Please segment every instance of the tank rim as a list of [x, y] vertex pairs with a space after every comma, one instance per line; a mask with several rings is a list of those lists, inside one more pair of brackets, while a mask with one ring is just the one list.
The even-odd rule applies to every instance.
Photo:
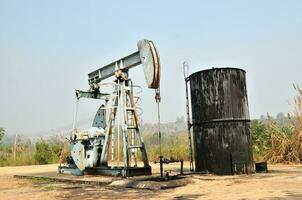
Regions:
[[222, 67], [220, 68], [213, 68], [202, 70], [197, 71], [192, 73], [193, 74], [190, 74], [188, 78], [190, 78], [190, 77], [195, 75], [196, 74], [209, 71], [216, 70], [223, 70], [227, 69], [238, 70], [243, 71], [245, 73], [247, 72], [243, 69], [234, 67]]

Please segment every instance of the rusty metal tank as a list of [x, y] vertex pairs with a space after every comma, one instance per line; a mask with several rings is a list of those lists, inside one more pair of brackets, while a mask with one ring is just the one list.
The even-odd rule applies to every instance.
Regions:
[[246, 71], [236, 68], [214, 68], [193, 73], [189, 76], [191, 95], [192, 121], [194, 146], [195, 168], [196, 171], [207, 171], [211, 173], [225, 175], [248, 173], [253, 172], [253, 163], [249, 113], [246, 83]]

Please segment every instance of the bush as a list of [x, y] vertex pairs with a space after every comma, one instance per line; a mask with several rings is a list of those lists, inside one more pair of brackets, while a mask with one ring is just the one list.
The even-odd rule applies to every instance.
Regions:
[[52, 150], [50, 146], [45, 140], [41, 138], [36, 144], [36, 149], [34, 157], [38, 165], [39, 164], [47, 164], [51, 163], [53, 155]]
[[251, 131], [253, 148], [253, 152], [254, 160], [258, 162], [263, 160], [265, 155], [270, 148], [271, 147], [270, 136], [271, 136], [267, 128], [267, 125], [261, 121], [257, 120], [252, 120], [251, 125]]
[[[162, 145], [162, 155], [166, 158], [171, 159], [169, 158], [184, 160], [189, 160], [189, 151], [187, 133], [182, 132], [184, 133], [178, 133], [172, 134], [166, 133], [162, 133], [161, 141]], [[147, 149], [148, 157], [150, 161], [159, 160], [160, 149], [159, 144], [158, 135], [159, 134], [156, 133], [152, 134], [146, 134], [144, 137]]]
[[2, 142], [2, 140], [5, 134], [5, 130], [4, 129], [0, 127], [0, 145]]

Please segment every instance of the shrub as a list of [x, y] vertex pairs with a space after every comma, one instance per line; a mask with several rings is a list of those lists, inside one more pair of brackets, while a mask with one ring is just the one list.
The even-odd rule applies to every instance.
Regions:
[[2, 142], [2, 140], [5, 134], [5, 130], [4, 129], [0, 127], [0, 145]]
[[52, 150], [50, 146], [45, 140], [41, 138], [36, 144], [36, 149], [34, 157], [38, 165], [39, 164], [47, 164], [51, 163], [53, 155], [51, 154], [53, 154]]
[[257, 161], [262, 161], [265, 155], [270, 148], [271, 144], [270, 139], [270, 134], [265, 123], [259, 120], [252, 120], [251, 125], [251, 131], [253, 148], [253, 152], [254, 160]]

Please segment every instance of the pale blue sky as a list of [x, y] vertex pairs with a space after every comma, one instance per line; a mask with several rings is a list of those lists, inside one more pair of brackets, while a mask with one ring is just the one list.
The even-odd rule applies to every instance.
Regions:
[[[137, 50], [136, 45], [137, 41], [143, 38], [152, 39], [157, 46], [162, 62], [162, 96], [161, 113], [163, 121], [174, 121], [177, 116], [185, 115], [184, 83], [182, 77], [182, 61], [187, 60], [190, 64], [192, 72], [213, 67], [241, 67], [247, 71], [247, 81], [251, 119], [267, 113], [289, 112], [288, 102], [295, 93], [291, 83], [302, 84], [302, 1], [296, 0], [279, 1], [275, 0], [231, 1], [214, 0], [202, 1], [51, 1], [24, 1], [0, 0], [0, 125], [11, 132], [28, 133], [36, 133], [58, 128], [72, 123], [74, 100], [74, 89], [88, 89], [87, 75], [90, 71]], [[131, 72], [132, 79], [143, 87], [142, 99], [143, 117], [144, 121], [154, 122], [156, 117], [153, 91], [146, 88], [142, 70], [138, 67]], [[94, 113], [97, 105], [95, 101], [85, 100], [80, 106], [79, 120], [91, 117]]]

